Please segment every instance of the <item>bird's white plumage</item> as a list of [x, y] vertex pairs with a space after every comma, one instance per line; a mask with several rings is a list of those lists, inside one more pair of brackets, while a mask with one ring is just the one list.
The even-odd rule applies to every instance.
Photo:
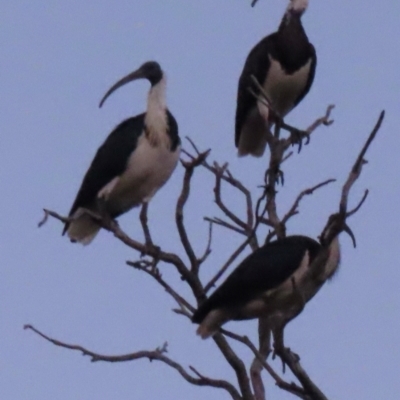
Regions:
[[78, 208], [72, 216], [73, 221], [70, 224], [67, 233], [69, 238], [74, 242], [78, 242], [84, 245], [90, 244], [99, 231], [101, 227], [87, 214], [86, 214], [82, 208]]
[[150, 89], [147, 104], [147, 110], [145, 118], [145, 124], [147, 129], [147, 133], [150, 141], [154, 146], [158, 146], [160, 144], [164, 146], [170, 146], [170, 139], [166, 133], [168, 126], [166, 110], [166, 77], [164, 73], [162, 79]]
[[[180, 146], [173, 153], [167, 146], [153, 146], [145, 135], [141, 135], [138, 141], [136, 149], [129, 158], [126, 169], [122, 175], [116, 177], [107, 184], [99, 191], [98, 196], [102, 198], [106, 201], [107, 210], [112, 214], [115, 212], [119, 213], [130, 209], [150, 200], [154, 195], [165, 183], [169, 179], [179, 160]], [[99, 225], [88, 215], [80, 207], [73, 215], [74, 220], [70, 225], [68, 232], [68, 236], [74, 241], [78, 241], [85, 245], [91, 242], [100, 229]]]
[[[270, 66], [263, 87], [274, 110], [282, 117], [288, 114], [293, 108], [297, 99], [304, 90], [307, 84], [312, 62], [311, 59], [302, 67], [294, 73], [289, 75], [282, 67], [278, 61], [269, 56], [270, 62]], [[261, 107], [263, 117], [268, 116], [268, 110], [266, 106], [259, 101], [258, 104], [259, 110]]]
[[289, 4], [287, 8], [287, 11], [303, 12], [307, 9], [308, 5], [308, 0], [290, 0]]
[[[179, 159], [180, 147], [171, 152], [171, 139], [167, 133], [168, 125], [165, 94], [166, 88], [166, 80], [164, 75], [161, 80], [149, 90], [147, 111], [145, 117], [145, 129], [139, 138], [135, 149], [129, 158], [125, 171], [120, 176], [116, 176], [98, 192], [97, 197], [105, 200], [107, 209], [110, 214], [119, 214], [150, 200], [169, 178], [176, 166]], [[73, 216], [75, 220], [69, 225], [68, 234], [71, 239], [87, 245], [91, 242], [100, 228], [89, 215], [85, 215], [82, 209], [78, 209]]]
[[279, 297], [284, 297], [293, 294], [294, 289], [293, 284], [293, 279], [295, 283], [300, 282], [303, 277], [307, 274], [309, 268], [310, 262], [309, 252], [306, 251], [299, 267], [290, 277], [277, 288], [266, 292], [265, 294], [266, 298], [270, 297], [272, 295], [276, 293], [274, 292], [279, 292]]
[[143, 202], [148, 202], [154, 195], [159, 188], [168, 180], [175, 168], [179, 159], [180, 146], [173, 152], [167, 146], [153, 146], [147, 136], [142, 135], [139, 139], [135, 150], [130, 157], [125, 171], [121, 176], [108, 198], [108, 202], [111, 209], [126, 210], [138, 205]]
[[339, 265], [340, 261], [340, 249], [339, 238], [337, 235], [334, 240], [332, 242], [329, 248], [329, 255], [325, 267], [323, 278], [325, 280], [332, 277], [336, 271]]
[[206, 339], [211, 336], [215, 334], [222, 325], [229, 320], [229, 313], [225, 310], [221, 309], [217, 309], [209, 312], [205, 318], [199, 326], [197, 330], [197, 334], [203, 339]]
[[[280, 63], [269, 55], [270, 64], [263, 88], [272, 107], [283, 119], [294, 107], [296, 101], [306, 87], [310, 72], [312, 60], [311, 59], [302, 67], [297, 71], [289, 75], [282, 67]], [[270, 109], [263, 101], [259, 100], [256, 107], [249, 111], [244, 124], [239, 138], [238, 149], [238, 155], [243, 156], [249, 154], [259, 157], [263, 155], [267, 142], [267, 136], [266, 132], [270, 129], [272, 123], [270, 119]]]
[[114, 189], [118, 182], [120, 178], [121, 177], [117, 176], [105, 185], [98, 193], [97, 197], [102, 199], [107, 200], [109, 196]]

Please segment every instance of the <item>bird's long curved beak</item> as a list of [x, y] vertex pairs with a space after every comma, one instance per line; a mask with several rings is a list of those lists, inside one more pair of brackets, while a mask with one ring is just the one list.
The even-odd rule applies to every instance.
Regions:
[[145, 78], [144, 74], [141, 68], [140, 68], [129, 74], [118, 81], [108, 90], [101, 100], [99, 104], [100, 109], [101, 108], [107, 98], [115, 91], [122, 86], [134, 80], [138, 79]]

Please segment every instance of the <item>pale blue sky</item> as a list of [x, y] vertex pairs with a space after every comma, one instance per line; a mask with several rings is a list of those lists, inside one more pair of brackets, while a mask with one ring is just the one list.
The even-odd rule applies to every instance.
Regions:
[[[143, 111], [148, 84], [136, 82], [120, 90], [100, 111], [96, 104], [114, 81], [149, 59], [157, 59], [168, 74], [168, 104], [178, 121], [182, 138], [188, 135], [202, 148], [212, 147], [212, 159], [230, 163], [231, 170], [257, 193], [256, 187], [262, 180], [266, 159], [237, 159], [233, 141], [233, 130], [237, 79], [249, 50], [260, 38], [276, 29], [286, 5], [285, 0], [263, 0], [252, 10], [249, 0], [146, 0], [81, 2], [3, 0], [0, 15], [0, 130], [1, 184], [0, 211], [1, 273], [0, 288], [0, 398], [8, 400], [175, 399], [227, 399], [224, 392], [191, 386], [161, 363], [144, 361], [121, 364], [92, 363], [77, 353], [54, 347], [21, 327], [30, 322], [52, 336], [107, 354], [153, 349], [168, 340], [170, 356], [185, 365], [193, 365], [206, 375], [234, 380], [232, 372], [215, 351], [213, 341], [201, 341], [195, 334], [195, 326], [170, 311], [174, 304], [147, 276], [126, 266], [124, 261], [138, 256], [103, 231], [88, 248], [70, 244], [61, 234], [61, 225], [53, 220], [40, 230], [36, 227], [44, 207], [67, 213], [93, 154], [113, 126], [124, 118]], [[360, 212], [349, 221], [359, 243], [355, 250], [347, 237], [342, 237], [342, 266], [337, 278], [317, 295], [286, 331], [287, 344], [302, 356], [303, 366], [331, 399], [398, 400], [400, 390], [399, 369], [400, 306], [398, 252], [400, 218], [398, 214], [400, 138], [399, 23], [400, 3], [394, 0], [332, 1], [312, 0], [303, 20], [310, 38], [317, 48], [318, 62], [316, 80], [307, 98], [286, 120], [303, 128], [322, 114], [329, 103], [336, 103], [334, 126], [316, 131], [309, 146], [285, 164], [286, 184], [279, 192], [279, 211], [284, 212], [300, 190], [333, 176], [339, 181], [303, 201], [301, 214], [289, 224], [289, 232], [318, 236], [329, 214], [337, 209], [340, 188], [361, 146], [383, 107], [388, 114], [380, 134], [368, 153], [369, 162], [351, 194], [351, 203], [356, 204], [365, 188], [370, 188], [370, 196]], [[182, 171], [180, 167], [149, 207], [154, 237], [168, 250], [182, 252], [172, 228], [172, 211], [181, 183]], [[194, 178], [193, 196], [186, 216], [197, 251], [204, 249], [207, 228], [202, 216], [219, 214], [211, 197], [212, 178], [203, 172]], [[212, 254], [202, 274], [209, 277], [241, 239], [217, 228]], [[140, 237], [137, 209], [120, 219], [122, 227], [134, 237]], [[265, 377], [270, 399], [281, 400], [294, 398], [274, 388], [271, 378]], [[255, 321], [228, 325], [255, 338]], [[183, 293], [187, 293], [167, 265], [162, 271]], [[231, 195], [229, 204], [241, 211], [242, 201]], [[248, 350], [239, 351], [247, 360], [251, 360]]]

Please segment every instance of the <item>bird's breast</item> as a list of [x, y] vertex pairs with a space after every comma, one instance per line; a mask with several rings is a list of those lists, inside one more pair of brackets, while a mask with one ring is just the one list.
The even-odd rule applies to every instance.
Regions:
[[263, 85], [263, 87], [275, 111], [279, 113], [282, 118], [295, 106], [296, 101], [300, 96], [306, 87], [310, 72], [311, 64], [312, 63], [311, 59], [302, 67], [290, 75], [285, 71], [281, 64], [270, 56], [270, 67]]
[[169, 147], [164, 145], [164, 143], [159, 143], [155, 146], [143, 133], [139, 139], [136, 148], [129, 158], [126, 169], [119, 179], [109, 197], [108, 202], [112, 212], [119, 213], [124, 212], [137, 205], [150, 200], [159, 188], [168, 180], [175, 168], [179, 159], [180, 146], [172, 152]]

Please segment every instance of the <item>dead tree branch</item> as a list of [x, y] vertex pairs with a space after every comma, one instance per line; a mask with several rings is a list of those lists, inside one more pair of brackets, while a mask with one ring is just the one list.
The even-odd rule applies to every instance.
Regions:
[[382, 111], [374, 127], [362, 149], [357, 158], [352, 168], [348, 178], [344, 185], [342, 190], [342, 194], [340, 204], [340, 213], [345, 214], [347, 211], [348, 196], [351, 188], [360, 175], [362, 170], [363, 165], [367, 162], [364, 157], [370, 145], [374, 139], [382, 124], [385, 115], [385, 111]]
[[282, 224], [286, 224], [290, 218], [298, 214], [299, 213], [298, 208], [300, 203], [304, 196], [308, 195], [312, 195], [316, 190], [331, 183], [336, 181], [336, 179], [329, 179], [325, 181], [310, 188], [303, 190], [297, 197], [295, 201], [292, 206], [282, 219]]
[[[202, 296], [203, 290], [200, 282], [196, 275], [191, 273], [181, 258], [176, 254], [163, 251], [160, 247], [142, 243], [128, 236], [115, 221], [110, 221], [100, 218], [97, 221], [102, 228], [112, 233], [116, 238], [129, 247], [144, 255], [148, 256], [155, 260], [163, 262], [174, 266], [182, 278], [184, 280], [188, 283], [194, 293], [198, 296]], [[45, 209], [45, 219], [47, 220], [46, 216], [50, 216], [64, 223], [66, 222], [66, 218], [52, 211]]]
[[92, 362], [104, 361], [105, 362], [124, 362], [147, 358], [150, 361], [160, 361], [174, 369], [189, 383], [199, 386], [207, 386], [215, 388], [223, 389], [229, 393], [234, 400], [242, 400], [242, 398], [234, 386], [224, 380], [218, 380], [205, 377], [206, 376], [196, 377], [192, 376], [183, 366], [165, 355], [167, 352], [167, 342], [162, 347], [152, 351], [145, 350], [122, 355], [116, 355], [108, 356], [93, 352], [79, 345], [72, 345], [52, 338], [46, 335], [31, 325], [24, 325], [24, 329], [31, 330], [44, 339], [56, 346], [72, 350], [81, 352], [82, 355], [90, 357]]
[[[200, 152], [193, 142], [189, 140], [195, 152], [195, 156], [183, 150], [190, 161], [182, 161], [182, 165], [185, 170], [182, 187], [175, 209], [175, 220], [181, 243], [189, 261], [188, 266], [178, 254], [166, 251], [153, 243], [147, 219], [147, 206], [143, 206], [140, 216], [144, 237], [144, 244], [128, 236], [116, 222], [93, 215], [97, 223], [129, 247], [150, 258], [126, 263], [149, 275], [172, 297], [179, 307], [175, 312], [190, 319], [195, 307], [164, 279], [159, 268], [162, 263], [173, 265], [183, 281], [187, 282], [198, 304], [203, 300], [208, 292], [249, 245], [253, 251], [258, 248], [257, 229], [261, 223], [271, 227], [267, 240], [275, 236], [282, 239], [286, 234], [286, 225], [292, 216], [296, 215], [303, 197], [334, 181], [330, 179], [310, 188], [303, 190], [297, 197], [291, 207], [282, 218], [278, 214], [276, 205], [277, 185], [283, 182], [282, 163], [288, 158], [287, 149], [294, 144], [292, 137], [279, 139], [279, 134], [271, 135], [267, 136], [271, 155], [268, 168], [265, 177], [265, 187], [254, 208], [251, 193], [229, 170], [227, 164], [210, 163], [206, 160], [210, 151]], [[229, 393], [234, 400], [265, 400], [265, 392], [261, 374], [263, 368], [270, 374], [278, 387], [302, 399], [309, 400], [327, 400], [326, 396], [319, 389], [301, 366], [299, 357], [286, 348], [275, 346], [276, 352], [296, 377], [299, 384], [283, 380], [266, 361], [270, 351], [270, 330], [262, 331], [263, 320], [259, 320], [259, 349], [247, 338], [225, 330], [213, 336], [213, 340], [235, 373], [239, 388], [238, 391], [230, 382], [206, 377], [191, 366], [187, 369], [165, 355], [167, 350], [166, 345], [153, 351], [141, 351], [125, 355], [107, 356], [92, 352], [81, 346], [68, 344], [49, 337], [30, 325], [24, 326], [55, 345], [80, 352], [95, 361], [120, 362], [137, 360], [143, 358], [160, 361], [175, 369], [186, 381], [199, 386], [208, 386], [223, 389]], [[184, 208], [190, 196], [192, 177], [199, 166], [203, 167], [213, 175], [215, 180], [214, 197], [215, 202], [227, 221], [218, 217], [205, 219], [209, 222], [208, 237], [204, 253], [197, 258], [184, 223]], [[360, 175], [365, 161], [364, 157], [382, 123], [384, 116], [383, 111], [357, 159], [342, 189], [339, 212], [331, 216], [337, 223], [337, 228], [323, 244], [322, 249], [309, 268], [309, 276], [317, 276], [327, 258], [329, 244], [340, 232], [349, 230], [345, 220], [358, 211], [368, 195], [367, 190], [356, 207], [348, 212], [348, 199], [351, 188]], [[200, 265], [205, 261], [211, 252], [213, 223], [244, 235], [245, 239], [207, 284], [203, 285], [199, 278]], [[226, 184], [240, 192], [245, 198], [245, 218], [241, 218], [237, 212], [230, 209], [222, 199], [222, 184]], [[288, 316], [288, 322], [300, 313], [305, 304], [318, 292], [325, 282], [316, 280], [317, 284], [306, 276], [303, 281], [295, 282], [304, 297], [304, 304]], [[243, 361], [234, 351], [224, 336], [240, 342], [251, 350], [254, 358], [249, 374]], [[329, 106], [325, 116], [318, 119], [305, 131], [307, 138], [318, 126], [331, 124], [330, 115], [333, 106]], [[45, 214], [39, 226], [44, 225], [50, 216], [64, 223], [71, 220], [49, 210], [44, 210]]]
[[221, 333], [218, 333], [213, 336], [214, 343], [215, 342], [227, 361], [233, 369], [235, 371], [238, 382], [242, 396], [243, 396], [243, 400], [254, 400], [253, 394], [250, 387], [250, 383], [246, 368], [243, 362], [236, 354], [229, 345], [225, 338]]
[[189, 317], [190, 318], [191, 314], [196, 309], [187, 301], [172, 288], [162, 277], [161, 273], [153, 261], [143, 260], [139, 260], [137, 261], [127, 261], [126, 264], [144, 272], [150, 276], [154, 279], [165, 289], [168, 294], [170, 294], [180, 307], [181, 312], [180, 313]]
[[221, 329], [221, 333], [226, 336], [243, 344], [249, 348], [253, 353], [256, 358], [275, 381], [275, 382], [278, 387], [291, 393], [302, 399], [307, 399], [307, 394], [304, 389], [292, 382], [291, 383], [284, 381], [266, 361], [264, 355], [262, 355], [256, 347], [250, 340], [247, 336], [241, 336], [234, 333], [225, 329]]
[[188, 199], [190, 192], [190, 187], [191, 179], [194, 173], [194, 169], [203, 163], [209, 154], [211, 150], [208, 150], [202, 153], [201, 153], [195, 158], [188, 162], [186, 161], [181, 161], [181, 163], [185, 169], [185, 171], [181, 193], [178, 199], [176, 207], [176, 224], [179, 235], [184, 248], [187, 255], [190, 261], [191, 265], [191, 271], [196, 272], [199, 267], [198, 259], [197, 259], [192, 246], [188, 237], [186, 229], [184, 225], [184, 207]]

